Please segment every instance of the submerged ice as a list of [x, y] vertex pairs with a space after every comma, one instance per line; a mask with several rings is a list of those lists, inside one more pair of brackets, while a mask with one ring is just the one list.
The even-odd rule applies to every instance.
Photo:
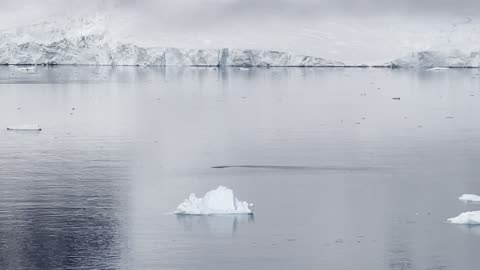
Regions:
[[179, 205], [174, 213], [182, 215], [201, 215], [224, 214], [253, 214], [253, 204], [250, 204], [235, 197], [233, 190], [223, 186], [219, 186], [219, 187], [206, 193], [203, 198], [199, 198], [193, 193], [182, 203]]

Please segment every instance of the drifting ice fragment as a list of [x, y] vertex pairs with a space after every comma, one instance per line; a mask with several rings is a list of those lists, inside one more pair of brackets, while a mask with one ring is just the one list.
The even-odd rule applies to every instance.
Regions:
[[480, 202], [480, 196], [472, 194], [465, 194], [463, 195], [458, 199], [465, 202]]
[[29, 73], [35, 73], [36, 71], [36, 67], [34, 66], [28, 66], [26, 67], [19, 67], [16, 69], [20, 72]]
[[448, 219], [447, 221], [453, 224], [472, 225], [480, 225], [480, 211], [474, 211], [470, 212], [467, 212], [463, 213], [456, 217]]
[[11, 126], [7, 127], [7, 130], [11, 130], [28, 131], [40, 131], [42, 130], [39, 125], [19, 125], [17, 126]]
[[450, 69], [447, 67], [435, 67], [427, 69], [427, 71], [442, 71]]
[[206, 193], [203, 198], [197, 198], [194, 193], [190, 194], [189, 198], [179, 205], [174, 213], [181, 215], [201, 215], [224, 214], [253, 214], [252, 208], [253, 204], [238, 200], [234, 195], [232, 190], [223, 186], [219, 186], [219, 187]]

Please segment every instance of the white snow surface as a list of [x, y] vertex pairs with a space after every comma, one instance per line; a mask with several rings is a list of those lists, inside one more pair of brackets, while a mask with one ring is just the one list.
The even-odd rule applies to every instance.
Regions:
[[471, 212], [465, 212], [456, 217], [448, 219], [447, 221], [453, 224], [470, 225], [480, 225], [480, 211], [473, 211]]
[[179, 205], [174, 213], [182, 215], [202, 215], [225, 214], [253, 214], [252, 208], [253, 204], [250, 204], [235, 197], [233, 190], [223, 186], [220, 186], [206, 193], [203, 198], [197, 198], [193, 192], [183, 203]]
[[472, 194], [463, 194], [460, 198], [459, 196], [459, 200], [466, 202], [480, 202], [480, 196]]
[[9, 126], [8, 125], [7, 130], [17, 130], [36, 131], [40, 131], [41, 129], [39, 125], [35, 124], [25, 124], [23, 125]]

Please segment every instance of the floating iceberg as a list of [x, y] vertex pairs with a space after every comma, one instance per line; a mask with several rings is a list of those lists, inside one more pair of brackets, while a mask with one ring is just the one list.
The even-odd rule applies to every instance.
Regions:
[[443, 71], [448, 70], [451, 68], [445, 67], [434, 67], [426, 70], [429, 71]]
[[225, 214], [253, 214], [253, 204], [250, 204], [244, 201], [241, 201], [235, 197], [232, 190], [223, 186], [219, 186], [219, 187], [206, 193], [203, 198], [197, 198], [194, 193], [190, 194], [189, 198], [179, 205], [174, 213], [178, 215], [202, 215]]
[[472, 225], [480, 225], [480, 211], [474, 211], [470, 212], [467, 212], [463, 213], [456, 217], [448, 219], [447, 221], [453, 224]]
[[36, 71], [36, 67], [34, 66], [28, 66], [24, 67], [20, 67], [16, 69], [20, 72], [29, 73], [35, 73]]
[[465, 194], [460, 197], [459, 196], [459, 200], [466, 202], [480, 202], [480, 196], [472, 194]]
[[11, 126], [7, 127], [7, 130], [11, 130], [28, 131], [40, 131], [42, 130], [39, 125], [18, 125], [16, 126]]

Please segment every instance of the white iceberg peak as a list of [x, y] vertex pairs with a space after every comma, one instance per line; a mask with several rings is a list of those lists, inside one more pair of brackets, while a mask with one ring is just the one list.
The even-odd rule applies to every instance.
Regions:
[[233, 190], [223, 186], [219, 186], [219, 187], [206, 193], [203, 198], [197, 198], [195, 194], [191, 193], [188, 199], [179, 205], [174, 213], [182, 215], [201, 215], [224, 214], [251, 214], [253, 213], [252, 209], [253, 205], [239, 199], [234, 196]]
[[463, 194], [460, 198], [459, 196], [459, 200], [466, 202], [480, 202], [480, 196], [472, 194]]
[[480, 211], [474, 211], [470, 212], [465, 212], [456, 217], [448, 219], [447, 221], [450, 223], [454, 224], [469, 225], [480, 225]]

